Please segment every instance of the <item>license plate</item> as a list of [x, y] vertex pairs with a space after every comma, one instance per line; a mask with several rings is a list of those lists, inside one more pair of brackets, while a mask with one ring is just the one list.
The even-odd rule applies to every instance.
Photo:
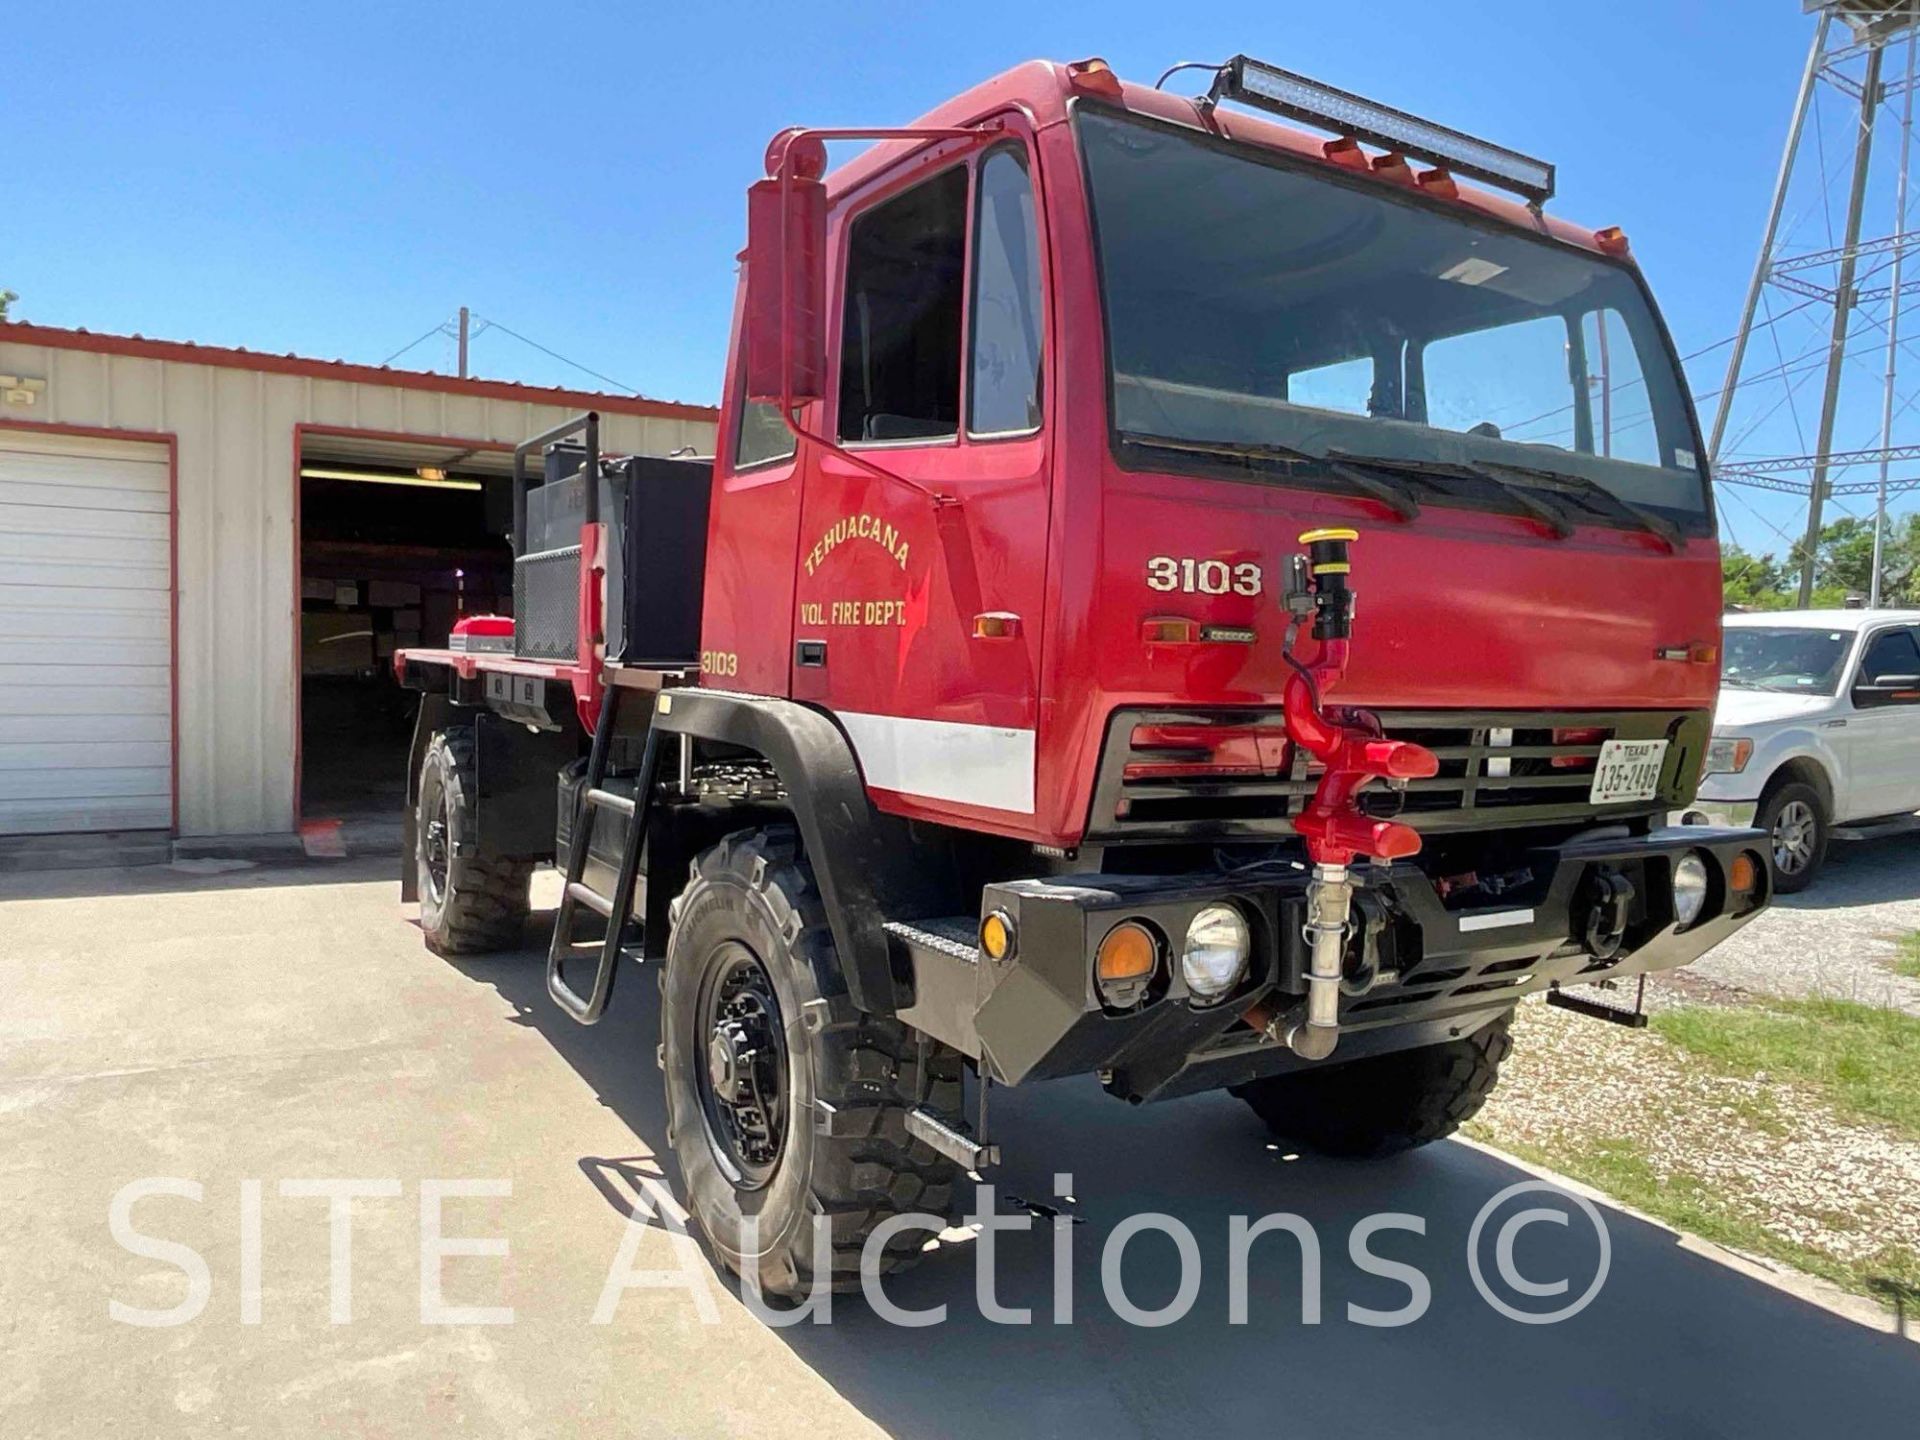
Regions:
[[1590, 803], [1598, 805], [1650, 800], [1656, 796], [1669, 741], [1662, 740], [1607, 740], [1601, 747], [1589, 796]]

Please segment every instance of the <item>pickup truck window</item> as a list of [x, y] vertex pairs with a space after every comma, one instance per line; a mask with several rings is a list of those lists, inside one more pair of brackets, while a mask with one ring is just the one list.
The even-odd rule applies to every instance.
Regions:
[[1920, 647], [1912, 630], [1896, 629], [1883, 632], [1871, 641], [1862, 664], [1862, 678], [1866, 684], [1877, 684], [1886, 676], [1907, 676], [1920, 674]]
[[[1502, 464], [1584, 481], [1698, 534], [1711, 510], [1700, 446], [1673, 352], [1635, 271], [1593, 253], [1299, 159], [1083, 104], [1075, 112], [1092, 205], [1108, 334], [1112, 427], [1119, 434], [1205, 447], [1324, 456], [1330, 451], [1459, 467]], [[1446, 497], [1454, 487], [1444, 475], [1433, 483]]]
[[1724, 632], [1723, 684], [1736, 688], [1828, 695], [1835, 695], [1853, 638], [1853, 632], [1802, 627], [1754, 627], [1729, 625]]

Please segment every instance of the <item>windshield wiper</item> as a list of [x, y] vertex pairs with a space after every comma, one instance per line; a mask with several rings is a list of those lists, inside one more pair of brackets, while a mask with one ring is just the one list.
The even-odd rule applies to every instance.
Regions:
[[1422, 477], [1430, 481], [1442, 478], [1471, 478], [1491, 485], [1548, 527], [1555, 538], [1566, 539], [1574, 533], [1574, 526], [1563, 510], [1522, 487], [1472, 462], [1432, 462], [1391, 457], [1359, 455], [1344, 451], [1328, 451], [1329, 460], [1351, 466], [1365, 466]]
[[1678, 553], [1684, 546], [1684, 537], [1678, 526], [1654, 512], [1634, 502], [1624, 499], [1594, 480], [1576, 473], [1519, 465], [1504, 461], [1480, 461], [1478, 465], [1517, 476], [1549, 488], [1571, 491], [1584, 499], [1596, 501], [1618, 518], [1624, 519], [1660, 539], [1671, 553]]
[[1275, 443], [1253, 442], [1204, 442], [1126, 431], [1120, 435], [1124, 442], [1145, 448], [1230, 459], [1308, 464], [1321, 468], [1365, 494], [1388, 506], [1400, 519], [1410, 521], [1420, 515], [1420, 502], [1410, 489], [1385, 475], [1369, 473], [1370, 469], [1385, 468], [1331, 452], [1323, 456]]

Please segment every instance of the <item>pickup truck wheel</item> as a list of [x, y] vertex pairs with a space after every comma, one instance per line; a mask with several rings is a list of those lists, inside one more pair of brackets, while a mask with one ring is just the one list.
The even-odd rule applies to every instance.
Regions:
[[1448, 1136], [1480, 1109], [1495, 1086], [1500, 1065], [1511, 1050], [1509, 1010], [1469, 1036], [1419, 1048], [1299, 1070], [1233, 1087], [1230, 1092], [1246, 1102], [1275, 1133], [1324, 1153], [1342, 1157], [1373, 1158], [1408, 1150]]
[[1763, 802], [1756, 817], [1756, 827], [1768, 832], [1775, 893], [1795, 893], [1808, 887], [1824, 860], [1828, 842], [1828, 822], [1820, 795], [1811, 785], [1792, 781], [1772, 792]]
[[[946, 1221], [959, 1168], [905, 1131], [905, 1116], [916, 1100], [919, 1049], [908, 1026], [855, 1012], [840, 985], [831, 934], [813, 876], [791, 828], [780, 826], [732, 834], [694, 860], [690, 882], [671, 908], [672, 929], [662, 977], [662, 1050], [671, 1140], [685, 1183], [688, 1205], [720, 1262], [735, 1274], [754, 1276], [764, 1294], [798, 1299], [818, 1288], [857, 1289], [864, 1245], [876, 1227], [895, 1215], [922, 1211]], [[960, 1056], [937, 1045], [930, 1050], [929, 1103], [952, 1114], [960, 1110]], [[919, 1259], [928, 1232], [904, 1227], [877, 1257], [882, 1273], [904, 1268]], [[815, 1219], [823, 1229], [824, 1274], [816, 1268]]]
[[518, 948], [529, 916], [531, 861], [486, 861], [458, 854], [463, 844], [477, 833], [474, 731], [466, 725], [439, 731], [432, 737], [423, 764], [418, 793], [416, 857], [420, 903], [420, 925], [429, 949], [446, 956], [471, 955]]

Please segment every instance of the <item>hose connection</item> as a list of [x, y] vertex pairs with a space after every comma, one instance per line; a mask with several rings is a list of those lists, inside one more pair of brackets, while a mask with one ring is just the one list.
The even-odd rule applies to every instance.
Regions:
[[[1298, 537], [1306, 552], [1288, 557], [1285, 603], [1289, 618], [1283, 653], [1292, 670], [1282, 698], [1288, 736], [1320, 762], [1324, 770], [1312, 798], [1293, 822], [1313, 863], [1304, 933], [1309, 949], [1306, 1002], [1285, 1016], [1275, 1016], [1264, 1003], [1250, 1008], [1242, 1018], [1306, 1059], [1324, 1059], [1336, 1047], [1343, 960], [1355, 886], [1348, 866], [1358, 857], [1389, 862], [1418, 853], [1421, 837], [1408, 825], [1364, 815], [1355, 797], [1375, 779], [1400, 782], [1436, 775], [1439, 760], [1425, 747], [1382, 737], [1377, 722], [1363, 712], [1329, 713], [1324, 702], [1345, 676], [1356, 613], [1350, 548], [1360, 537], [1353, 529], [1321, 527]], [[1308, 621], [1319, 652], [1309, 664], [1295, 657], [1294, 644]]]

